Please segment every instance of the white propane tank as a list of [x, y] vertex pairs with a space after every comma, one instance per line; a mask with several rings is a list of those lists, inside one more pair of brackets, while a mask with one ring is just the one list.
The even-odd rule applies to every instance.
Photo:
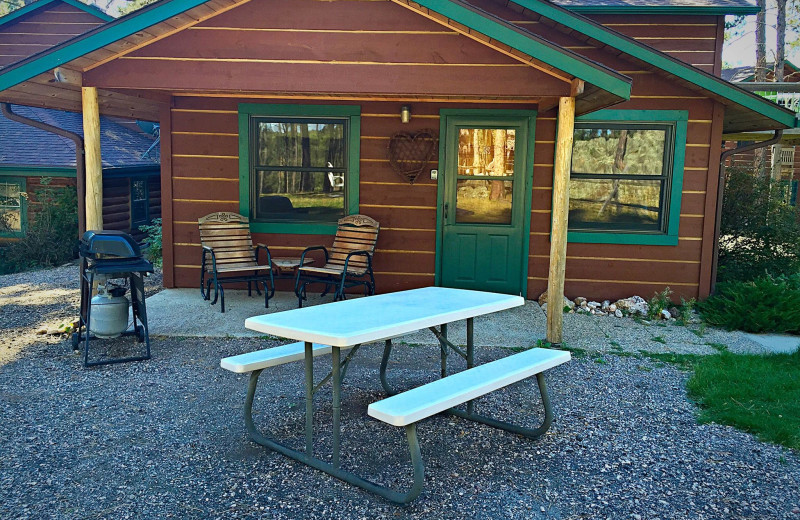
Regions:
[[128, 328], [128, 311], [129, 301], [124, 295], [114, 296], [112, 292], [98, 291], [98, 294], [91, 299], [91, 325], [90, 329], [93, 334], [100, 338], [112, 338], [117, 337]]

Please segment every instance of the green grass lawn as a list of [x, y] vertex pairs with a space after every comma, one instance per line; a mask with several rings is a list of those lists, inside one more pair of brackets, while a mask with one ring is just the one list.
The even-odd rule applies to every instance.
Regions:
[[755, 355], [738, 355], [723, 351], [719, 355], [700, 357], [693, 367], [694, 373], [687, 383], [688, 394], [697, 401], [701, 408], [700, 421], [727, 424], [751, 433], [763, 440], [800, 450], [800, 351], [793, 354]]

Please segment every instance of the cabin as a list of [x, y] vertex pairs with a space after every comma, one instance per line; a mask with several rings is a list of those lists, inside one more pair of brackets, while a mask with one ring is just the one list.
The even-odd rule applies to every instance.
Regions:
[[[533, 299], [547, 290], [550, 301], [560, 301], [562, 293], [598, 298], [650, 295], [669, 286], [677, 297], [706, 297], [713, 283], [720, 164], [723, 133], [794, 128], [796, 114], [720, 79], [725, 14], [754, 14], [758, 9], [745, 0], [560, 0], [554, 3], [540, 0], [162, 0], [0, 70], [0, 101], [37, 103], [82, 112], [88, 136], [101, 113], [125, 113], [144, 120], [156, 115], [161, 129], [161, 174], [165, 286], [195, 288], [199, 279], [201, 253], [196, 219], [214, 211], [232, 211], [248, 216], [253, 237], [281, 256], [297, 255], [305, 246], [328, 243], [340, 216], [363, 212], [382, 224], [373, 264], [379, 293], [435, 285], [521, 294]], [[101, 153], [87, 141], [87, 193], [95, 180]], [[87, 223], [98, 213], [87, 196]]]
[[[795, 129], [783, 132], [778, 146], [767, 146], [764, 151], [764, 162], [773, 179], [788, 183], [790, 187], [790, 199], [796, 204], [798, 191], [798, 177], [800, 177], [800, 154], [797, 149], [800, 142], [800, 131]], [[757, 91], [758, 94], [800, 114], [800, 69], [794, 64], [787, 60], [784, 65], [781, 90], [767, 88], [762, 91]], [[735, 83], [751, 83], [755, 81], [755, 66], [742, 66], [722, 70], [722, 78]], [[726, 150], [769, 139], [769, 133], [759, 132], [752, 132], [727, 136]], [[729, 166], [751, 169], [757, 164], [755, 151], [750, 150], [745, 152], [733, 154], [728, 161]], [[774, 63], [766, 63], [768, 83], [774, 81]], [[773, 154], [781, 155], [773, 161]]]
[[[0, 238], [16, 238], [24, 235], [29, 224], [34, 219], [40, 202], [38, 194], [45, 186], [53, 187], [76, 186], [77, 176], [75, 143], [63, 137], [29, 125], [10, 120], [0, 115], [0, 209], [6, 215], [10, 214], [11, 229], [0, 233]], [[149, 223], [161, 214], [159, 150], [154, 136], [135, 125], [102, 116], [100, 121], [103, 156], [103, 228], [129, 233], [139, 240], [145, 236], [138, 227]], [[12, 113], [26, 119], [62, 129], [82, 137], [83, 129], [80, 114], [50, 109], [11, 105]]]
[[[6, 215], [11, 229], [0, 231], [0, 240], [14, 239], [24, 235], [27, 227], [35, 216], [39, 202], [37, 195], [44, 185], [52, 187], [75, 186], [82, 171], [82, 145], [51, 130], [64, 130], [80, 143], [83, 131], [81, 114], [45, 108], [47, 103], [29, 103], [35, 106], [12, 105], [7, 108], [9, 116], [0, 115], [0, 211]], [[103, 228], [127, 232], [142, 239], [140, 226], [160, 217], [160, 165], [157, 139], [152, 125], [141, 125], [127, 117], [111, 117], [103, 115], [101, 119], [101, 146], [105, 150], [102, 165], [104, 183], [103, 202]], [[0, 18], [0, 69], [104, 24], [113, 19], [99, 9], [76, 0], [38, 0]]]

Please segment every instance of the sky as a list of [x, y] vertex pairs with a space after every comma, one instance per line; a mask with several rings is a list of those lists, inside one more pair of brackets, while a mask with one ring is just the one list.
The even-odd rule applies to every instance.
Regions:
[[[723, 49], [723, 64], [732, 66], [755, 65], [755, 15], [747, 16], [743, 35], [738, 37], [731, 37], [727, 40]], [[774, 28], [776, 24], [775, 10], [767, 10], [767, 30], [766, 34], [767, 52], [767, 61], [774, 61], [776, 42], [776, 32]], [[800, 65], [800, 49], [791, 50], [787, 48], [787, 59], [796, 65]], [[787, 31], [786, 38], [787, 43], [796, 40], [800, 37], [797, 33], [791, 33]], [[733, 19], [728, 16], [728, 20]]]

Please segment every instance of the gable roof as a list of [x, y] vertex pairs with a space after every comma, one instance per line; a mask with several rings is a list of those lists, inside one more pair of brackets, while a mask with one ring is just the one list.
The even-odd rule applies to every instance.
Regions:
[[759, 8], [748, 0], [553, 0], [555, 4], [559, 5], [574, 12], [598, 14], [611, 14], [615, 13], [634, 14], [674, 14], [741, 15], [758, 14]]
[[13, 11], [1, 17], [0, 18], [0, 27], [16, 20], [24, 16], [47, 7], [55, 3], [62, 2], [77, 8], [99, 18], [104, 21], [109, 21], [114, 19], [97, 7], [93, 5], [89, 5], [77, 0], [38, 0]]
[[[90, 59], [93, 52], [102, 50], [115, 52], [118, 48], [125, 52], [131, 45], [140, 46], [147, 35], [159, 40], [162, 32], [172, 34], [206, 19], [233, 8], [247, 0], [236, 0], [215, 12], [208, 13], [213, 2], [206, 0], [161, 0], [30, 57], [19, 61], [0, 71], [0, 92], [77, 59]], [[445, 0], [432, 0], [430, 9], [436, 13], [440, 22], [446, 24], [451, 20], [466, 27], [478, 30], [487, 37], [525, 56], [530, 65], [543, 70], [558, 70], [570, 76], [584, 80], [589, 88], [576, 103], [579, 113], [611, 105], [629, 99], [632, 80], [614, 70], [555, 44], [464, 2]], [[107, 52], [97, 59], [98, 64], [109, 60]], [[139, 45], [125, 39], [134, 37]]]
[[[529, 15], [541, 16], [567, 28], [590, 43], [608, 46], [621, 51], [633, 59], [725, 104], [725, 131], [790, 128], [796, 125], [795, 114], [768, 101], [571, 11], [546, 1], [536, 0], [516, 0], [516, 8]], [[161, 39], [153, 34], [172, 34], [241, 4], [243, 0], [235, 0], [223, 7], [211, 0], [162, 0], [40, 53], [18, 62], [0, 71], [0, 91], [12, 88], [35, 77], [44, 78], [53, 68], [77, 59], [95, 63], [83, 69], [92, 68], [109, 60], [108, 50], [115, 55], [124, 54], [131, 47], [144, 45], [143, 38]], [[421, 0], [411, 3], [392, 0], [411, 9], [429, 11], [428, 15], [442, 23], [465, 27], [528, 57], [531, 62], [537, 62], [584, 80], [597, 88], [583, 95], [596, 106], [583, 107], [579, 113], [598, 108], [629, 98], [631, 79], [606, 67], [551, 43], [523, 28], [493, 15], [462, 0]], [[139, 45], [124, 38], [135, 37]], [[41, 88], [45, 79], [35, 84]], [[92, 54], [101, 50], [106, 54]]]
[[[71, 140], [0, 116], [0, 133], [3, 137], [0, 141], [0, 167], [26, 167], [75, 168], [75, 146]], [[155, 138], [144, 133], [124, 126], [106, 116], [101, 116], [101, 144], [103, 168], [158, 167], [160, 159], [157, 145], [145, 159], [141, 157], [155, 143]], [[19, 115], [55, 126], [82, 136], [83, 132], [82, 118], [81, 114], [54, 110], [14, 105], [14, 111]]]
[[647, 64], [668, 74], [694, 89], [701, 90], [710, 97], [721, 101], [726, 105], [724, 131], [758, 130], [794, 128], [798, 122], [793, 112], [711, 74], [694, 67], [629, 37], [625, 36], [594, 21], [547, 1], [531, 0], [512, 0], [529, 14], [535, 14], [551, 20], [585, 36], [587, 40], [594, 40], [619, 50], [642, 63]]

